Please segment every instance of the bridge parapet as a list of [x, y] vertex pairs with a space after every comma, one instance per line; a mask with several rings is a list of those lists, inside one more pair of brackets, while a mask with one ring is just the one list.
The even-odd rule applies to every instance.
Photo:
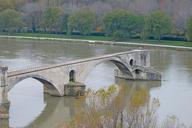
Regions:
[[[60, 64], [53, 65], [41, 67], [37, 67], [29, 68], [22, 70], [11, 71], [7, 72], [8, 68], [5, 66], [0, 66], [0, 104], [1, 102], [0, 111], [0, 115], [6, 115], [7, 111], [6, 106], [8, 107], [9, 103], [7, 99], [7, 92], [12, 88], [19, 82], [25, 79], [29, 78], [33, 78], [41, 82], [44, 86], [44, 92], [48, 93], [55, 96], [63, 96], [71, 94], [71, 92], [78, 92], [79, 94], [83, 94], [82, 91], [85, 88], [84, 83], [87, 77], [92, 70], [99, 64], [105, 62], [109, 62], [114, 64], [120, 70], [123, 75], [133, 80], [137, 80], [142, 78], [151, 78], [147, 80], [152, 80], [152, 78], [160, 78], [160, 74], [157, 73], [145, 67], [150, 67], [150, 59], [149, 52], [145, 50], [131, 50], [133, 51], [122, 52], [93, 57], [81, 59]], [[71, 85], [72, 87], [68, 86]]]

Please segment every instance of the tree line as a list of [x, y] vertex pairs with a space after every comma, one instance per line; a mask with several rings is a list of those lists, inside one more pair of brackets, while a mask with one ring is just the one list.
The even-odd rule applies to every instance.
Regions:
[[[29, 12], [24, 14], [20, 11], [17, 11], [17, 9], [14, 9], [20, 5], [12, 3], [6, 2], [8, 3], [2, 6], [5, 8], [0, 8], [0, 31], [3, 32], [13, 33], [16, 32], [30, 32], [37, 33], [35, 32], [50, 33], [65, 33], [70, 35], [76, 33], [82, 35], [89, 35], [94, 32], [97, 33], [103, 33], [103, 35], [112, 37], [116, 40], [127, 40], [133, 38], [138, 38], [142, 39], [151, 38], [160, 40], [162, 35], [177, 35], [179, 34], [174, 32], [174, 26], [170, 16], [159, 10], [154, 11], [149, 14], [145, 15], [136, 14], [129, 11], [125, 9], [115, 9], [103, 14], [104, 15], [99, 15], [90, 8], [89, 7], [80, 9], [79, 11], [64, 12], [63, 8], [57, 7], [51, 7], [47, 8], [43, 11], [34, 4], [29, 4], [25, 7], [21, 8], [27, 12]], [[190, 42], [192, 39], [192, 17], [188, 17], [186, 27], [185, 25], [186, 31], [183, 36], [187, 38]]]

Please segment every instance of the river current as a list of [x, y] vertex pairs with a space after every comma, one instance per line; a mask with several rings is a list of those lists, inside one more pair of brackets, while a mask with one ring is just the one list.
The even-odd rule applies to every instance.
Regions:
[[[189, 102], [192, 98], [192, 51], [180, 51], [164, 49], [153, 49], [150, 53], [151, 57], [151, 66], [162, 73], [162, 82], [126, 82], [130, 85], [147, 86], [151, 89], [149, 92], [151, 97], [159, 98], [160, 103], [160, 107], [158, 110], [158, 117], [161, 121], [168, 115], [174, 115], [178, 117], [180, 121], [188, 125], [192, 125], [192, 104]], [[65, 122], [67, 122], [72, 118], [75, 113], [75, 104], [78, 99], [67, 97], [53, 97], [43, 94], [43, 85], [38, 81], [29, 77], [17, 84], [8, 94], [10, 103], [10, 117], [9, 121], [4, 121], [2, 126], [17, 128], [25, 127], [30, 128], [57, 128]], [[11, 39], [0, 39], [0, 64], [8, 65], [9, 70], [23, 69], [28, 67], [48, 65], [61, 63], [77, 59], [90, 57], [125, 51], [138, 48], [139, 47], [127, 46], [98, 45], [83, 43], [62, 42], [56, 41], [23, 40]], [[87, 87], [96, 90], [102, 87], [106, 88], [110, 85], [114, 84], [116, 81], [113, 74], [116, 67], [110, 63], [102, 63], [94, 68], [87, 78], [85, 83]]]

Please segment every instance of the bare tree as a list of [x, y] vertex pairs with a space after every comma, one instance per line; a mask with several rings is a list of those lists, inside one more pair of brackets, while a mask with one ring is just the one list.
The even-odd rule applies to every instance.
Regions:
[[24, 20], [27, 26], [27, 27], [31, 28], [32, 31], [35, 32], [37, 27], [40, 25], [42, 13], [41, 6], [40, 8], [39, 4], [35, 3], [28, 3], [22, 8]]

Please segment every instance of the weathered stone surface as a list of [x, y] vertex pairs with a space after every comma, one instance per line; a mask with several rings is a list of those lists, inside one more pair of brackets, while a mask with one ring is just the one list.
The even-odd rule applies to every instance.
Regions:
[[69, 82], [69, 83], [65, 85], [64, 92], [65, 96], [83, 96], [84, 95], [86, 86], [84, 84], [76, 82]]
[[150, 80], [155, 79], [160, 79], [160, 74], [154, 72], [145, 67], [150, 67], [150, 57], [148, 51], [140, 50], [132, 50], [132, 51], [117, 53], [105, 55], [97, 57], [87, 58], [56, 65], [41, 67], [35, 67], [28, 69], [7, 72], [8, 68], [5, 66], [0, 66], [0, 103], [3, 103], [0, 107], [0, 111], [1, 117], [8, 117], [8, 110], [9, 106], [6, 106], [7, 101], [7, 92], [19, 82], [27, 78], [33, 78], [43, 83], [44, 87], [44, 92], [54, 96], [66, 96], [64, 95], [70, 96], [83, 95], [85, 88], [84, 82], [91, 71], [99, 64], [107, 61], [112, 63], [117, 66], [122, 75], [134, 80], [141, 79], [146, 79]]
[[9, 117], [9, 106], [10, 106], [9, 102], [7, 103], [1, 103], [0, 106], [0, 119], [8, 119]]
[[[45, 86], [45, 92], [56, 96], [63, 96], [65, 95], [64, 90], [65, 84], [69, 83], [70, 79], [74, 79], [76, 81], [74, 82], [84, 83], [88, 75], [98, 64], [108, 61], [116, 65], [121, 72], [130, 76], [130, 77], [134, 77], [134, 72], [131, 70], [133, 70], [132, 65], [136, 65], [148, 67], [150, 66], [150, 57], [147, 51], [138, 50], [135, 50], [131, 51], [100, 56], [98, 57], [87, 58], [56, 65], [43, 67], [37, 67], [23, 70], [15, 71], [9, 71], [7, 77], [4, 77], [9, 81], [8, 84], [8, 90], [15, 86], [14, 85], [23, 80], [27, 78], [33, 78], [38, 80], [44, 84]], [[71, 76], [70, 75], [70, 74], [73, 70], [73, 75]], [[75, 78], [69, 78], [72, 77], [73, 76]]]
[[7, 98], [7, 94], [8, 92], [7, 90], [8, 84], [7, 80], [8, 82], [7, 73], [8, 67], [0, 65], [0, 119], [7, 119], [9, 116], [9, 102]]
[[134, 66], [133, 67], [133, 71], [132, 69], [133, 76], [128, 76], [130, 75], [125, 74], [118, 69], [115, 69], [115, 77], [120, 78], [126, 79], [129, 80], [140, 80], [155, 81], [161, 81], [161, 74], [153, 69], [148, 67]]

